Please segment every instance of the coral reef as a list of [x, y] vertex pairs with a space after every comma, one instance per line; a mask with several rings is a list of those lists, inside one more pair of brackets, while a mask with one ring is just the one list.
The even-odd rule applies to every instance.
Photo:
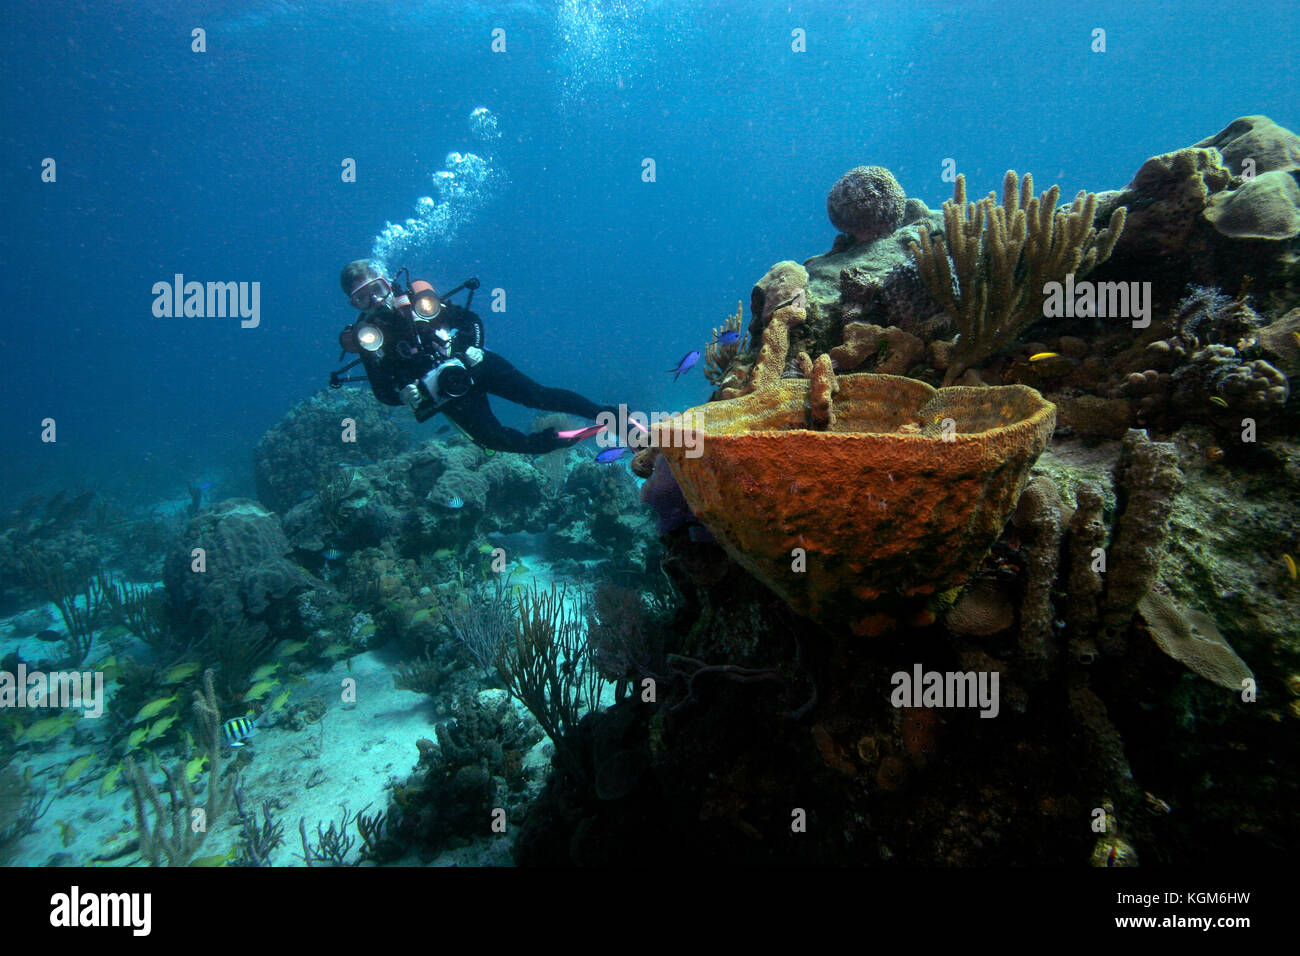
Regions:
[[721, 389], [718, 397], [729, 398], [766, 388], [780, 381], [786, 372], [787, 360], [791, 350], [791, 332], [805, 322], [808, 273], [803, 267], [793, 261], [783, 261], [774, 265], [752, 290], [751, 301], [752, 318], [748, 334], [751, 341], [761, 342], [757, 357], [753, 363], [747, 380], [742, 384]]
[[1184, 481], [1173, 444], [1150, 441], [1145, 431], [1131, 430], [1124, 439], [1116, 478], [1117, 500], [1115, 525], [1107, 552], [1106, 586], [1101, 605], [1102, 623], [1112, 625], [1128, 622], [1142, 599], [1156, 582], [1175, 499]]
[[1200, 611], [1183, 612], [1167, 594], [1152, 590], [1138, 603], [1138, 609], [1153, 640], [1162, 651], [1205, 679], [1230, 690], [1239, 692], [1250, 682], [1254, 683], [1254, 673], [1223, 638], [1213, 620]]
[[[397, 454], [410, 443], [409, 437], [398, 427], [385, 406], [335, 390], [324, 390], [299, 404], [265, 434], [254, 451], [254, 473], [258, 498], [272, 510], [284, 512], [318, 489], [320, 476], [335, 472], [340, 464], [364, 464]], [[345, 438], [344, 418], [356, 423], [351, 437]]]
[[1040, 196], [1034, 196], [1032, 176], [1026, 174], [1022, 183], [1010, 169], [1005, 176], [1001, 206], [993, 193], [967, 208], [964, 176], [958, 175], [952, 201], [944, 203], [945, 239], [931, 239], [928, 228], [922, 226], [920, 242], [911, 247], [918, 267], [929, 289], [955, 319], [961, 335], [950, 357], [944, 384], [956, 382], [967, 369], [1005, 349], [1022, 330], [1042, 318], [1046, 283], [1062, 283], [1068, 274], [1078, 280], [1108, 258], [1125, 225], [1125, 208], [1115, 208], [1105, 231], [1094, 229], [1097, 195], [1080, 192], [1068, 210], [1056, 210], [1059, 188], [1055, 186]]
[[[851, 619], [863, 633], [883, 625], [867, 608], [883, 599], [932, 594], [968, 580], [1014, 506], [1029, 468], [1045, 446], [1054, 424], [1054, 409], [1029, 388], [936, 390], [910, 379], [860, 374], [840, 377], [835, 399], [835, 431], [806, 432], [810, 383], [790, 379], [735, 401], [705, 405], [690, 411], [707, 454], [689, 459], [682, 448], [661, 448], [692, 509], [734, 559], [802, 613], [821, 621]], [[856, 506], [846, 510], [840, 496], [846, 487], [858, 490]], [[798, 570], [797, 554], [806, 556], [807, 573]], [[865, 553], [859, 543], [873, 542]]]
[[878, 166], [859, 166], [844, 174], [831, 188], [827, 201], [827, 214], [833, 226], [839, 231], [850, 235], [859, 242], [871, 242], [894, 232], [904, 222], [906, 197], [900, 185], [888, 169]]

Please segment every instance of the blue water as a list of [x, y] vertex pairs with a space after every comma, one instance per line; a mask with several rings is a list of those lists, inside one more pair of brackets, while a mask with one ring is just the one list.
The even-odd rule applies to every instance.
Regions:
[[[491, 160], [495, 187], [450, 192], [455, 231], [433, 236], [401, 263], [444, 289], [476, 274], [489, 344], [541, 381], [643, 409], [678, 409], [705, 401], [710, 389], [697, 370], [674, 384], [663, 371], [704, 340], [774, 261], [823, 253], [835, 236], [824, 211], [828, 187], [851, 166], [881, 164], [933, 208], [952, 193], [940, 177], [942, 160], [953, 157], [976, 194], [998, 186], [1006, 167], [1033, 172], [1042, 187], [1058, 181], [1064, 193], [1122, 187], [1145, 158], [1209, 137], [1239, 115], [1263, 112], [1290, 129], [1300, 127], [1293, 81], [1300, 33], [1292, 4], [1250, 3], [1248, 15], [1224, 16], [1222, 3], [836, 2], [791, 4], [584, 2], [514, 4], [314, 2], [148, 4], [30, 2], [8, 12], [1, 37], [4, 301], [0, 489], [7, 499], [49, 486], [85, 483], [139, 500], [183, 493], [184, 480], [223, 475], [222, 494], [251, 492], [250, 451], [266, 429], [324, 382], [338, 355], [336, 333], [352, 316], [337, 286], [340, 266], [369, 252], [386, 223], [410, 217], [453, 151]], [[178, 273], [190, 280], [260, 282], [261, 326], [244, 330], [236, 319], [154, 318], [152, 286]], [[475, 139], [469, 117], [477, 107], [491, 111], [501, 135], [493, 144]], [[502, 419], [525, 427], [533, 415], [499, 403]], [[506, 313], [489, 312], [486, 295], [506, 289]], [[190, 52], [190, 30], [206, 29], [207, 53]], [[1106, 29], [1107, 52], [1090, 52], [1091, 30]], [[39, 441], [44, 418], [56, 419], [58, 442]], [[57, 160], [57, 183], [40, 182], [45, 157]], [[356, 160], [357, 183], [340, 181], [344, 158]], [[807, 53], [791, 52], [793, 29], [806, 30]], [[641, 181], [643, 158], [655, 159], [657, 182]], [[506, 53], [489, 50], [495, 28], [505, 30]]]

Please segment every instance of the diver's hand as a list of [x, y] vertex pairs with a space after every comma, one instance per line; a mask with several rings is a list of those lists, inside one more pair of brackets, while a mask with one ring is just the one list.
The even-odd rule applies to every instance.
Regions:
[[413, 382], [402, 389], [399, 394], [402, 401], [409, 405], [412, 409], [416, 409], [421, 403], [423, 397], [419, 387], [418, 383]]

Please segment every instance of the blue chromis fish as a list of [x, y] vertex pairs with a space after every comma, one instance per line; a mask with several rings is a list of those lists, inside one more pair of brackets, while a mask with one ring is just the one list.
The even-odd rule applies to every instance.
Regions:
[[625, 447], [607, 449], [600, 453], [595, 457], [595, 461], [602, 463], [611, 463], [619, 460], [630, 450]]
[[692, 350], [685, 355], [674, 368], [665, 371], [674, 374], [674, 382], [682, 374], [690, 370], [697, 363], [701, 356], [701, 350]]
[[247, 741], [258, 732], [255, 720], [249, 717], [237, 717], [226, 721], [222, 726], [222, 733], [223, 739], [228, 746], [232, 748], [244, 746]]
[[733, 345], [739, 342], [742, 336], [741, 332], [737, 330], [728, 330], [718, 334], [714, 340], [717, 345], [728, 346]]

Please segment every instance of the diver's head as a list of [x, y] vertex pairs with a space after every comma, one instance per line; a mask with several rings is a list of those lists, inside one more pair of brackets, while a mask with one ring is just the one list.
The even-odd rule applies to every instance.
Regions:
[[392, 291], [391, 285], [387, 279], [382, 276], [371, 260], [362, 259], [348, 263], [342, 271], [340, 278], [342, 290], [348, 295], [350, 304], [361, 312], [370, 313], [386, 303]]

